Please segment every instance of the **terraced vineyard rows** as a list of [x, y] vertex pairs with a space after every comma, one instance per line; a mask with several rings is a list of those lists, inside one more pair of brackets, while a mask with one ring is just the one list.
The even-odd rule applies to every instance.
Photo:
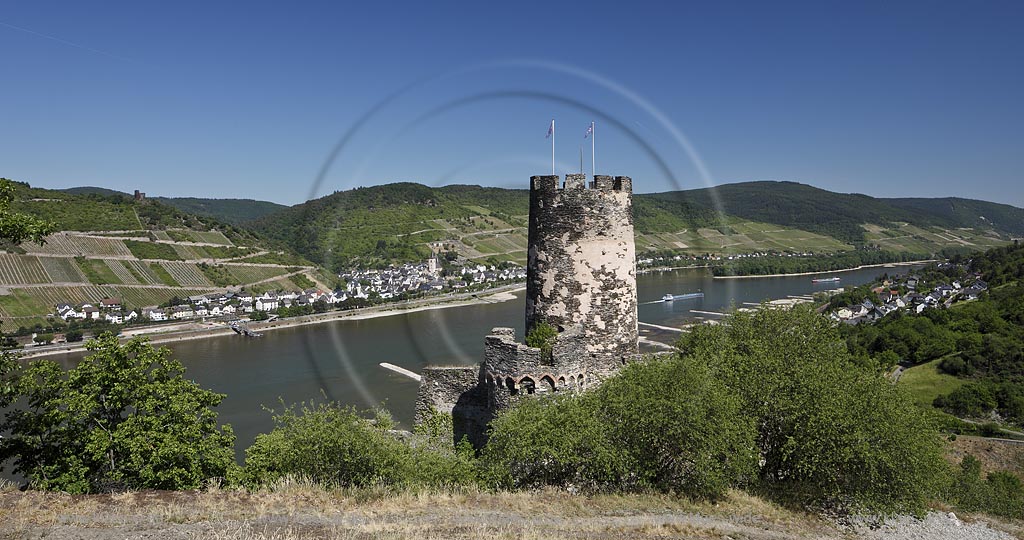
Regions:
[[210, 287], [212, 285], [195, 265], [189, 263], [170, 261], [166, 261], [160, 263], [177, 282], [183, 286], [188, 287]]
[[43, 315], [53, 312], [55, 304], [61, 302], [77, 303], [90, 302], [96, 302], [102, 298], [114, 295], [115, 291], [107, 287], [93, 286], [55, 287], [39, 287], [19, 289], [12, 289], [11, 294], [0, 296], [0, 328], [6, 332], [14, 331], [20, 326], [31, 326], [36, 322], [44, 322]]
[[260, 294], [267, 291], [284, 290], [295, 290], [300, 288], [288, 278], [282, 278], [251, 286], [246, 289], [255, 294]]
[[132, 255], [123, 242], [119, 239], [101, 238], [62, 234], [57, 234], [47, 237], [45, 244], [24, 243], [20, 246], [30, 253], [77, 256], [114, 256], [131, 257]]
[[129, 309], [139, 309], [143, 307], [158, 305], [166, 302], [173, 297], [184, 298], [188, 296], [209, 293], [210, 289], [194, 288], [148, 288], [113, 286], [112, 294], [120, 298], [125, 306]]
[[198, 242], [217, 244], [226, 246], [230, 246], [234, 245], [228, 238], [219, 231], [190, 231], [189, 235], [193, 237]]
[[120, 282], [124, 284], [140, 284], [139, 280], [118, 260], [109, 260], [104, 260], [104, 261], [108, 267], [117, 277]]
[[9, 285], [48, 283], [50, 279], [37, 257], [29, 255], [20, 255], [0, 253], [0, 284], [11, 284]]
[[241, 283], [251, 283], [259, 281], [284, 274], [288, 272], [287, 268], [277, 267], [265, 267], [225, 264], [224, 267]]
[[195, 260], [207, 258], [207, 254], [202, 250], [201, 246], [192, 246], [180, 244], [173, 244], [174, 249], [182, 259], [189, 260]]
[[122, 261], [130, 268], [140, 277], [141, 277], [144, 284], [156, 285], [165, 284], [156, 274], [148, 264], [142, 261], [134, 260]]
[[86, 282], [87, 280], [73, 259], [64, 257], [38, 257], [39, 262], [41, 263], [49, 277], [51, 282]]

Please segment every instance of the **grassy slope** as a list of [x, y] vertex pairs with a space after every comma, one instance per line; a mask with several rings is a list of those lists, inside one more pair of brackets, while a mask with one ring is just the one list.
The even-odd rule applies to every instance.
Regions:
[[906, 370], [901, 376], [898, 384], [905, 388], [911, 395], [916, 403], [925, 407], [931, 407], [933, 402], [936, 397], [950, 393], [966, 383], [966, 381], [938, 371], [938, 365], [942, 359], [939, 359], [912, 367]]

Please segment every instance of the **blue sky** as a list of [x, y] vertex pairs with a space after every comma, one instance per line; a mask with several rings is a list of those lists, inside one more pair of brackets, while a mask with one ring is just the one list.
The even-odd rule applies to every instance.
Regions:
[[[249, 197], [292, 204], [339, 189], [397, 181], [526, 187], [528, 176], [550, 171], [549, 120], [556, 118], [556, 167], [560, 173], [578, 170], [585, 126], [597, 121], [597, 172], [632, 175], [637, 191], [650, 192], [751, 180], [793, 180], [832, 190], [883, 196], [965, 196], [1024, 206], [1024, 41], [1019, 30], [1024, 8], [1021, 2], [782, 3], [762, 2], [583, 3], [552, 6], [542, 2], [411, 3], [354, 6], [341, 3], [98, 3], [10, 3], [0, 16], [0, 175], [45, 187], [92, 185], [171, 196]], [[336, 143], [348, 138], [319, 184], [315, 181]]]

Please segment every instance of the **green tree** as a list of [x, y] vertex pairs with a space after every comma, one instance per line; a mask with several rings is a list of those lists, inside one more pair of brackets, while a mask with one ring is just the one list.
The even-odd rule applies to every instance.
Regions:
[[13, 182], [5, 178], [0, 178], [0, 240], [8, 241], [16, 245], [27, 239], [41, 243], [46, 236], [55, 231], [56, 224], [27, 215], [10, 211], [10, 204], [14, 200], [15, 190]]
[[0, 461], [13, 460], [13, 470], [26, 476], [36, 488], [82, 493], [124, 488], [183, 489], [197, 488], [207, 479], [225, 476], [234, 463], [233, 450], [234, 436], [230, 426], [219, 427], [214, 409], [225, 396], [200, 388], [196, 383], [183, 378], [184, 367], [169, 357], [169, 349], [155, 349], [143, 339], [134, 339], [122, 345], [113, 334], [107, 333], [85, 344], [91, 354], [67, 373], [54, 361], [38, 360], [25, 366], [5, 364], [0, 404], [25, 403], [6, 412], [0, 430], [11, 433], [0, 441]]
[[526, 345], [540, 349], [542, 358], [548, 361], [552, 359], [553, 348], [558, 332], [555, 327], [544, 321], [541, 321], [536, 323], [526, 336]]
[[944, 470], [940, 439], [924, 415], [902, 391], [871, 367], [857, 364], [831, 322], [809, 308], [799, 307], [787, 310], [763, 308], [754, 313], [736, 313], [723, 325], [700, 327], [680, 342], [684, 353], [709, 364], [728, 388], [742, 399], [742, 409], [758, 426], [757, 445], [760, 455], [759, 487], [768, 493], [809, 504], [845, 503], [877, 511], [919, 510], [938, 489], [936, 482]]

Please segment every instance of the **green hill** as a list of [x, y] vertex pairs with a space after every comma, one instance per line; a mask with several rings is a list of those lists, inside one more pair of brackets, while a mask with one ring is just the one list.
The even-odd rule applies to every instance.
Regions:
[[997, 229], [1016, 235], [1024, 235], [1024, 210], [1010, 205], [960, 198], [897, 198], [895, 199], [881, 199], [892, 206], [903, 209], [927, 213], [944, 219], [950, 225], [960, 227], [973, 227]]
[[249, 199], [222, 199], [179, 197], [152, 197], [157, 201], [176, 208], [186, 213], [214, 218], [225, 223], [239, 225], [285, 209], [287, 206], [272, 202]]
[[[638, 251], [674, 251], [692, 254], [767, 251], [810, 251], [825, 253], [864, 247], [926, 255], [953, 247], [979, 250], [1005, 243], [1024, 226], [1024, 210], [982, 201], [955, 199], [956, 212], [949, 211], [948, 199], [881, 199], [859, 194], [840, 194], [793, 182], [746, 182], [705, 189], [637, 195], [633, 198]], [[435, 188], [413, 183], [398, 183], [339, 192], [261, 217], [249, 224], [257, 233], [281, 246], [289, 246], [310, 259], [335, 269], [354, 264], [368, 265], [421, 259], [439, 246], [474, 260], [525, 260], [528, 191], [460, 185]]]
[[90, 195], [88, 194], [108, 196], [114, 195], [119, 196], [131, 196], [130, 194], [115, 190], [101, 187], [91, 186], [81, 186], [58, 190], [68, 193], [79, 195]]

